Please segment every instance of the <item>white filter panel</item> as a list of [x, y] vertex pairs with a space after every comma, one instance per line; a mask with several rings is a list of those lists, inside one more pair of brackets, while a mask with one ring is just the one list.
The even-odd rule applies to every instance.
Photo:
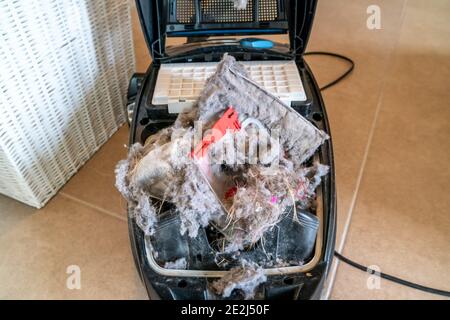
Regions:
[[[184, 63], [162, 64], [159, 71], [154, 93], [152, 103], [156, 105], [168, 105], [168, 111], [171, 113], [177, 113], [188, 110], [194, 105], [207, 80], [215, 71], [218, 63], [212, 62], [204, 63]], [[292, 101], [306, 101], [306, 96], [302, 82], [296, 65], [294, 61], [248, 61], [242, 62], [252, 79], [271, 93], [276, 96], [286, 104], [290, 105]]]

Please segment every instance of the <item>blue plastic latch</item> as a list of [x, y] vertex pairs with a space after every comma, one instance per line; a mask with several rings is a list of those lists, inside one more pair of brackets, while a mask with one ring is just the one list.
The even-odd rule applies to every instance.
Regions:
[[248, 49], [261, 49], [259, 50], [265, 49], [269, 49], [273, 48], [274, 45], [272, 41], [258, 38], [244, 38], [246, 39], [241, 39], [240, 42], [241, 46]]

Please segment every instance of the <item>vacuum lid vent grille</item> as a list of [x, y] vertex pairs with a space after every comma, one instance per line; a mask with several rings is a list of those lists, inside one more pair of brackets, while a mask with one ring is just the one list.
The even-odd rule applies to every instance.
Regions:
[[234, 3], [229, 0], [204, 0], [199, 3], [201, 4], [202, 20], [204, 22], [230, 23], [249, 22], [253, 22], [253, 0], [248, 0], [247, 7], [244, 9], [238, 9], [234, 8]]
[[[276, 21], [279, 17], [279, 0], [248, 0], [247, 7], [244, 9], [236, 9], [232, 0], [203, 0], [198, 2], [200, 15], [199, 20], [202, 23], [246, 23], [258, 21], [268, 22], [269, 21]], [[192, 24], [196, 22], [196, 0], [176, 0], [176, 21], [172, 21], [172, 23], [186, 24]], [[257, 15], [253, 12], [257, 10]]]

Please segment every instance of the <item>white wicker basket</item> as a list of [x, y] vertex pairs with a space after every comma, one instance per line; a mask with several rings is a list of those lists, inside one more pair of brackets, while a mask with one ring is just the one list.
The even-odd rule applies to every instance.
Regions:
[[125, 121], [124, 105], [128, 81], [135, 67], [129, 5], [127, 0], [0, 0], [0, 192], [35, 207], [42, 207]]

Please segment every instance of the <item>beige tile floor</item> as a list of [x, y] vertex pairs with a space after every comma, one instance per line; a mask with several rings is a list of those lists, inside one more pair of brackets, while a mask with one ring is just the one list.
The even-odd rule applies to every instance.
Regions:
[[[447, 141], [450, 136], [449, 117], [450, 86], [448, 79], [450, 75], [450, 4], [444, 0], [423, 1], [419, 0], [321, 0], [319, 6], [308, 50], [335, 51], [352, 57], [358, 66], [351, 77], [323, 94], [329, 114], [335, 151], [338, 198], [338, 234], [336, 246], [348, 256], [367, 265], [376, 265], [386, 272], [428, 285], [450, 290], [450, 215], [449, 186], [450, 170], [447, 165], [450, 155]], [[122, 127], [112, 138], [69, 182], [44, 209], [35, 210], [0, 195], [0, 298], [76, 299], [85, 298], [139, 299], [147, 298], [133, 266], [125, 220], [125, 203], [115, 189], [113, 171], [115, 163], [126, 155], [128, 128]], [[379, 288], [367, 289], [368, 275], [342, 264], [335, 263], [325, 296], [335, 299], [394, 299], [439, 298], [381, 280]], [[308, 57], [309, 61], [320, 84], [331, 80], [345, 68], [344, 64], [325, 57]], [[137, 71], [144, 72], [150, 61], [136, 16], [133, 11]], [[82, 273], [82, 290], [66, 290], [66, 270], [69, 265], [79, 265]], [[366, 26], [366, 8], [373, 3], [381, 7], [382, 30], [369, 30]]]

